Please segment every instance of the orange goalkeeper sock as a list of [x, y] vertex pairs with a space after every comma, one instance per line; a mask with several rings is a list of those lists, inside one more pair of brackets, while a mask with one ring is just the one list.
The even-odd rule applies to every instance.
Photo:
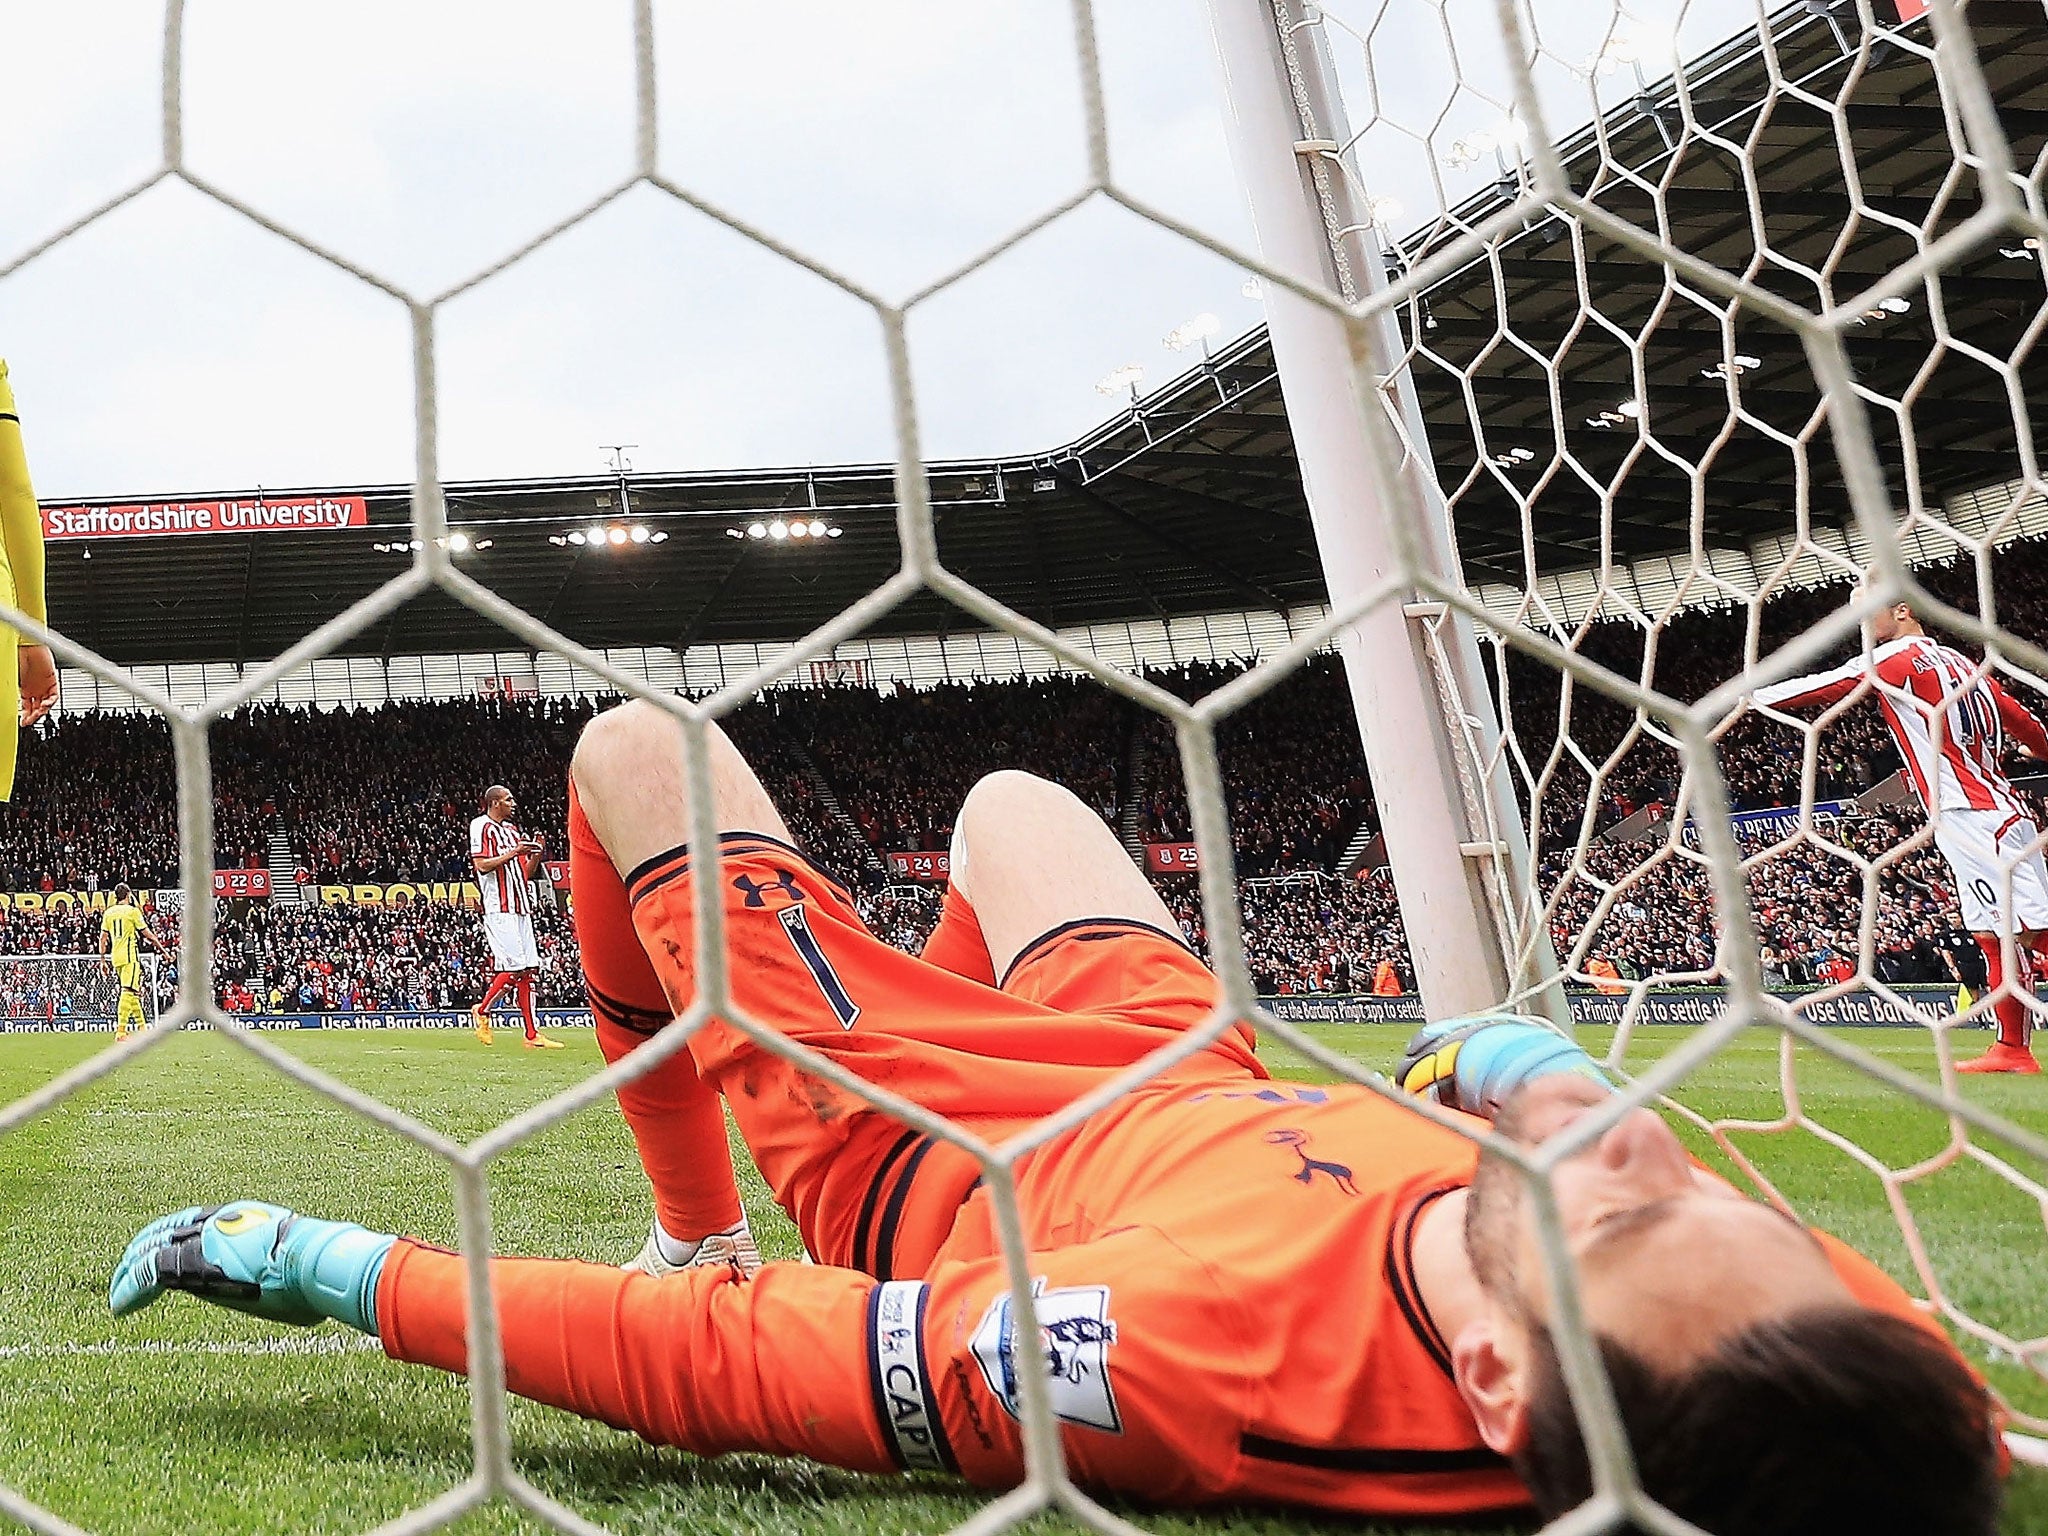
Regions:
[[[659, 1222], [670, 1236], [688, 1240], [729, 1229], [742, 1218], [722, 1105], [716, 1090], [701, 1080], [688, 1048], [671, 1054], [659, 1068], [619, 1087], [616, 1095], [653, 1188]], [[571, 781], [568, 819], [572, 913], [598, 1042], [607, 1062], [617, 1062], [671, 1022], [672, 1012], [634, 928], [624, 885], [582, 811]]]

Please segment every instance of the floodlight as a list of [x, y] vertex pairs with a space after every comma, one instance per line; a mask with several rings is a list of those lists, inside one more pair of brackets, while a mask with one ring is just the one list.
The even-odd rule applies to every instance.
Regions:
[[747, 536], [752, 539], [760, 539], [767, 536], [768, 530], [765, 523], [757, 521], [750, 524], [747, 529]]
[[1491, 135], [1483, 131], [1476, 131], [1453, 139], [1443, 156], [1446, 162], [1452, 169], [1462, 169], [1474, 164], [1485, 154], [1495, 148], [1495, 143]]
[[809, 537], [810, 525], [801, 519], [789, 524], [789, 537], [801, 539]]
[[1127, 363], [1111, 371], [1096, 382], [1095, 391], [1108, 397], [1127, 393], [1135, 400], [1138, 389], [1144, 378], [1145, 371], [1141, 364]]
[[622, 546], [628, 542], [628, 533], [626, 528], [614, 526], [607, 531], [607, 538], [609, 543], [615, 546]]
[[1634, 68], [1640, 79], [1644, 66], [1669, 69], [1676, 59], [1677, 39], [1675, 23], [1665, 19], [1655, 21], [1627, 18], [1617, 27], [1588, 66], [1589, 71], [1606, 76], [1625, 64]]
[[634, 525], [630, 530], [631, 541], [637, 544], [647, 543], [649, 536], [649, 530], [644, 525]]
[[1184, 350], [1217, 334], [1221, 327], [1219, 319], [1213, 313], [1203, 312], [1177, 326], [1163, 338], [1163, 344], [1168, 350], [1178, 352]]
[[812, 537], [823, 537], [827, 535], [828, 525], [820, 519], [813, 519], [809, 525], [809, 532]]
[[603, 525], [593, 524], [585, 532], [585, 538], [590, 545], [602, 545], [606, 538], [606, 531]]
[[788, 526], [784, 521], [778, 519], [768, 524], [768, 534], [771, 539], [779, 541], [786, 539], [789, 531]]
[[1702, 377], [1713, 379], [1726, 379], [1732, 376], [1738, 376], [1761, 366], [1761, 358], [1748, 354], [1735, 354], [1732, 360], [1699, 370]]

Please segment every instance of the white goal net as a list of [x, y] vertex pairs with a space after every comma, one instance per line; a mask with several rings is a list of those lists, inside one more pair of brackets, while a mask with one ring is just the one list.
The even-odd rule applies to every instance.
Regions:
[[[113, 1030], [117, 1024], [120, 984], [106, 957], [96, 954], [0, 954], [0, 1034], [49, 1030]], [[163, 997], [161, 959], [156, 954], [141, 957], [144, 985], [139, 995], [146, 1022], [154, 1023], [159, 1016]]]
[[[2044, 203], [2042, 113], [2007, 99], [2041, 80], [2043, 9], [2027, 0], [1841, 0], [1770, 13], [1708, 0], [1673, 7], [1474, 0], [1211, 0], [1235, 129], [1279, 159], [1323, 246], [1303, 263], [1266, 218], [1289, 190], [1251, 166], [1259, 248], [1199, 228], [1119, 180], [1095, 5], [1066, 6], [1086, 170], [1065, 195], [913, 292], [886, 293], [698, 193], [664, 141], [656, 80], [690, 25], [640, 0], [617, 91], [634, 103], [633, 163], [576, 212], [441, 289], [414, 289], [213, 182], [185, 154], [184, 4], [170, 0], [165, 30], [161, 165], [80, 218], [0, 245], [0, 283], [63, 262], [72, 239], [168, 178], [395, 303], [410, 327], [417, 470], [409, 567], [279, 656], [198, 702], [181, 702], [93, 653], [80, 614], [19, 626], [164, 715], [176, 750], [184, 901], [177, 995], [155, 1029], [95, 1056], [0, 1110], [4, 1134], [190, 1026], [210, 1028], [280, 1073], [446, 1161], [472, 1273], [473, 1473], [388, 1529], [419, 1532], [502, 1498], [563, 1531], [593, 1528], [514, 1467], [488, 1271], [493, 1160], [667, 1058], [714, 1012], [780, 1054], [983, 1162], [1019, 1308], [1032, 1305], [1012, 1170], [1018, 1158], [1115, 1096], [1092, 1095], [1015, 1143], [991, 1147], [733, 1012], [712, 859], [695, 866], [706, 961], [688, 1027], [464, 1144], [306, 1065], [214, 1003], [210, 724], [433, 589], [676, 717], [697, 787], [710, 784], [705, 727], [775, 680], [831, 666], [832, 649], [923, 589], [1170, 720], [1186, 780], [1205, 930], [1225, 1000], [1210, 1021], [1146, 1066], [1155, 1071], [1251, 1016], [1266, 1039], [1362, 1083], [1377, 1069], [1262, 1010], [1245, 957], [1216, 727], [1319, 649], [1420, 677], [1444, 763], [1433, 875], [1394, 864], [1394, 876], [1463, 882], [1497, 965], [1486, 996], [1430, 995], [1448, 969], [1410, 922], [1425, 997], [1571, 1011], [1598, 997], [1617, 1027], [1609, 1060], [1638, 1069], [1613, 1107], [1539, 1153], [1503, 1152], [1533, 1181], [1636, 1103], [1663, 1101], [1772, 1189], [1767, 1144], [1815, 1137], [1882, 1192], [1924, 1298], [1986, 1357], [2048, 1380], [2043, 1311], [1984, 1317], [1953, 1281], [1923, 1224], [1918, 1192], [1965, 1169], [1993, 1183], [2042, 1255], [2048, 1135], [1958, 1088], [1956, 1015], [1886, 978], [1888, 926], [1939, 882], [1918, 810], [1881, 811], [1868, 709], [1794, 718], [1747, 708], [1749, 691], [1856, 650], [1858, 622], [1883, 599], [1907, 597], [2025, 698], [2041, 701], [2048, 654], [2013, 629], [1992, 552], [2040, 526]], [[866, 307], [884, 339], [902, 566], [864, 600], [701, 703], [664, 695], [455, 567], [441, 482], [437, 321], [446, 306], [639, 188], [670, 198]], [[1241, 678], [1193, 704], [1105, 663], [961, 580], [940, 557], [907, 338], [910, 317], [1084, 205], [1102, 203], [1235, 265], [1264, 294], [1332, 592], [1327, 620]], [[1598, 1488], [1569, 1528], [1681, 1528], [1640, 1492], [1584, 1324], [1567, 1308], [1558, 1329]], [[987, 1533], [1053, 1507], [1100, 1531], [1131, 1530], [1070, 1480], [1043, 1369], [1025, 1352], [1026, 1480], [970, 1523]], [[1925, 1075], [1859, 1046], [1826, 1010], [1873, 1000], [1929, 1030], [1939, 1071]], [[1822, 990], [1781, 996], [1778, 914], [1809, 899], [1829, 915]], [[1757, 1038], [1773, 1045], [1749, 1115], [1708, 1119], [1685, 1108], [1688, 1080], [1712, 1076]], [[1867, 1152], [1836, 1088], [1936, 1125], [1933, 1141], [1904, 1161]], [[1650, 1058], [1631, 1051], [1665, 994], [1697, 987], [1698, 1025]], [[1372, 760], [1391, 838], [1417, 825], [1384, 757]], [[18, 964], [45, 991], [94, 981], [51, 960]], [[1544, 1231], [1554, 1284], [1569, 1293], [1575, 1276], [1553, 1220]], [[40, 1530], [69, 1527], [4, 1489], [0, 1508]], [[716, 847], [708, 793], [696, 794], [695, 846]], [[1373, 547], [1342, 544], [1369, 521]]]

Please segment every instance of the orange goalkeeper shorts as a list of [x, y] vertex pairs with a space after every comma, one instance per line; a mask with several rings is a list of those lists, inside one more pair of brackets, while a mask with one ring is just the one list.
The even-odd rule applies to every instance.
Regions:
[[[1029, 1126], [1209, 1018], [1219, 997], [1215, 978], [1177, 937], [1129, 919], [1091, 919], [1065, 924], [1027, 946], [994, 988], [893, 949], [866, 930], [846, 889], [789, 844], [759, 833], [723, 834], [719, 891], [726, 916], [731, 1000], [738, 1013], [811, 1049], [855, 1074], [992, 1142]], [[877, 1112], [858, 1095], [797, 1067], [721, 1017], [708, 1022], [690, 1042], [699, 1072], [723, 1093], [768, 1185], [816, 1259], [887, 1277], [921, 1273], [981, 1170], [969, 1154]], [[685, 847], [646, 861], [627, 878], [634, 924], [672, 1005], [680, 1012], [695, 998], [691, 856]], [[1176, 1084], [1264, 1078], [1250, 1026], [1241, 1022], [1155, 1079]]]

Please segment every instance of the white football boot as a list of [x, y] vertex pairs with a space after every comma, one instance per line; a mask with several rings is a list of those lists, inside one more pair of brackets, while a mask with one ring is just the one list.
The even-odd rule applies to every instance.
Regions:
[[[701, 1266], [725, 1265], [735, 1269], [743, 1277], [752, 1277], [764, 1264], [748, 1223], [744, 1217], [734, 1227], [707, 1235], [693, 1244], [668, 1237], [656, 1218], [639, 1253], [620, 1268], [658, 1277]], [[684, 1257], [671, 1257], [680, 1252]]]

